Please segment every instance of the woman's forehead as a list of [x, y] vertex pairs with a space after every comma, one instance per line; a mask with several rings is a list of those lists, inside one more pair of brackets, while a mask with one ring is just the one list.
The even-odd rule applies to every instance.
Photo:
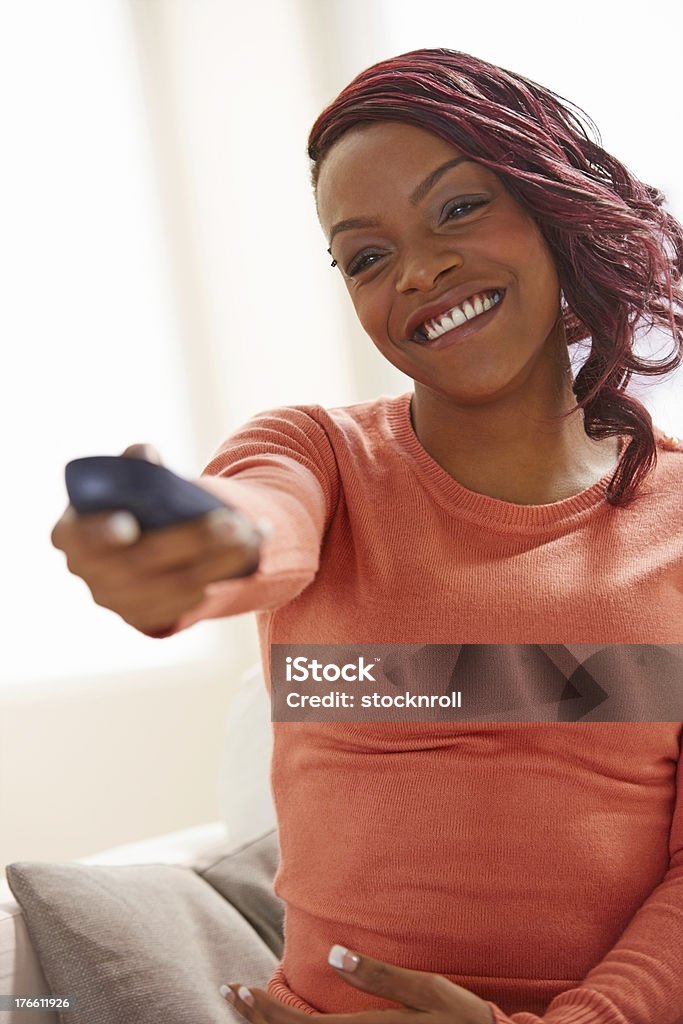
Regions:
[[487, 168], [470, 160], [457, 146], [422, 128], [397, 122], [378, 122], [351, 129], [333, 145], [322, 161], [316, 195], [318, 214], [324, 230], [328, 231], [331, 224], [338, 219], [370, 211], [351, 208], [371, 198], [380, 198], [390, 193], [411, 193], [435, 168], [462, 157], [462, 167], [483, 173]]

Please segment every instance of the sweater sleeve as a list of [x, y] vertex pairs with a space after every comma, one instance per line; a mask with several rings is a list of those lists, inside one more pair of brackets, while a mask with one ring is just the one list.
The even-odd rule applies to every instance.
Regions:
[[494, 1003], [488, 1002], [495, 1024], [683, 1024], [683, 757], [679, 752], [675, 797], [669, 843], [670, 858], [669, 867], [662, 881], [640, 907], [616, 944], [586, 976], [581, 984], [560, 994], [549, 1004], [543, 1018], [523, 1011], [507, 1017]]
[[272, 531], [262, 544], [260, 564], [256, 572], [247, 577], [217, 581], [207, 585], [204, 598], [198, 605], [186, 612], [168, 629], [145, 634], [157, 638], [171, 636], [201, 620], [275, 608], [292, 600], [312, 582], [318, 569], [321, 544], [338, 500], [339, 484], [336, 460], [328, 435], [314, 414], [318, 407], [290, 407], [266, 411], [254, 417], [222, 443], [195, 482], [240, 511], [253, 522], [263, 517], [271, 522]]

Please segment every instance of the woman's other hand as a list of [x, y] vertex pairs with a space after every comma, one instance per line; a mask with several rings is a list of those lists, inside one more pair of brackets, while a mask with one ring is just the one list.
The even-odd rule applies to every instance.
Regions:
[[[243, 577], [257, 571], [263, 533], [236, 510], [219, 509], [186, 523], [142, 532], [133, 516], [126, 512], [108, 512], [79, 515], [70, 504], [52, 529], [51, 543], [66, 554], [67, 568], [86, 582], [96, 603], [115, 612], [136, 629], [148, 633], [166, 633], [182, 614], [197, 606], [204, 599], [207, 583]], [[159, 453], [150, 445], [130, 445], [122, 454], [127, 457], [142, 458], [161, 464]]]
[[[489, 1004], [468, 990], [449, 981], [442, 975], [402, 968], [356, 953], [335, 944], [330, 951], [328, 963], [344, 981], [352, 986], [403, 1005], [395, 1009], [385, 1009], [339, 1014], [314, 1014], [326, 1024], [413, 1024], [475, 1024], [493, 1024], [494, 1016]], [[258, 988], [248, 988], [237, 981], [220, 989], [225, 999], [253, 1024], [304, 1024], [311, 1019], [311, 1015], [285, 1005]]]

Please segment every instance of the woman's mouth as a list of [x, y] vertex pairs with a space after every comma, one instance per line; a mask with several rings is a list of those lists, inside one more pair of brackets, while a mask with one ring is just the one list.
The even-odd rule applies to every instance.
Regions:
[[411, 341], [421, 347], [433, 350], [444, 348], [478, 331], [489, 323], [496, 315], [505, 295], [505, 290], [499, 289], [495, 291], [477, 294], [439, 317], [428, 321], [415, 331]]

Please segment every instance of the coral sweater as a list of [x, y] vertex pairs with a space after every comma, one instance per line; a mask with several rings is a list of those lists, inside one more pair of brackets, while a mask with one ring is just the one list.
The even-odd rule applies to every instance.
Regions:
[[[275, 890], [286, 903], [285, 948], [269, 989], [279, 1000], [309, 1012], [350, 1012], [391, 1005], [343, 983], [325, 962], [330, 945], [337, 943], [400, 966], [443, 974], [487, 1001], [496, 1024], [673, 1024], [683, 1018], [683, 723], [287, 723], [275, 723], [272, 780], [282, 853]], [[424, 450], [412, 429], [408, 393], [342, 408], [288, 407], [257, 415], [221, 446], [203, 472], [200, 483], [254, 518], [266, 515], [275, 526], [254, 576], [211, 584], [201, 605], [181, 617], [168, 635], [203, 619], [255, 610], [267, 685], [270, 643], [665, 644], [683, 643], [683, 445], [658, 436], [658, 464], [632, 508], [613, 508], [603, 499], [608, 477], [569, 499], [546, 505], [520, 506], [470, 491], [448, 475]]]

